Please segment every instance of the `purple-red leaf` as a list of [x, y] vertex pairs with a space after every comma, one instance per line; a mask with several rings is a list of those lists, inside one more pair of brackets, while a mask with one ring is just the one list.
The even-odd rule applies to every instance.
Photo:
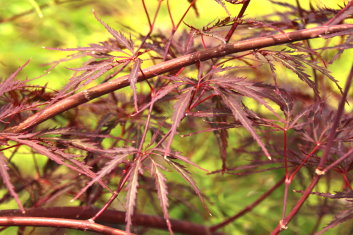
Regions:
[[136, 112], [138, 111], [137, 93], [136, 86], [138, 75], [139, 69], [140, 71], [141, 60], [139, 59], [138, 58], [132, 67], [132, 69], [130, 73], [129, 78], [130, 85], [133, 91], [134, 104]]
[[168, 227], [170, 234], [173, 234], [172, 228], [169, 217], [168, 208], [168, 192], [167, 187], [166, 180], [164, 176], [159, 170], [159, 164], [154, 161], [151, 159], [152, 166], [151, 171], [152, 174], [155, 178], [155, 184], [157, 189], [158, 197], [159, 198], [161, 207], [162, 207], [164, 218]]
[[168, 142], [165, 148], [165, 156], [168, 156], [170, 152], [170, 147], [177, 129], [181, 121], [184, 117], [185, 116], [185, 112], [190, 103], [191, 95], [193, 91], [193, 89], [189, 89], [188, 91], [184, 93], [177, 97], [177, 101], [174, 106], [174, 112], [172, 117], [172, 121], [173, 123], [171, 128]]
[[[45, 156], [54, 161], [58, 164], [60, 165], [64, 165], [69, 168], [81, 174], [83, 174], [93, 179], [97, 177], [95, 173], [90, 170], [88, 166], [74, 159], [71, 158], [73, 157], [68, 156], [69, 154], [59, 151], [61, 150], [56, 150], [54, 151], [42, 145], [38, 144], [34, 141], [21, 139], [15, 137], [9, 136], [8, 138], [21, 144], [27, 145], [28, 146], [39, 153]], [[110, 189], [101, 181], [98, 182], [105, 188]], [[66, 160], [72, 163], [71, 165], [64, 161]]]
[[148, 103], [142, 106], [139, 111], [134, 114], [135, 115], [139, 113], [149, 107], [156, 102], [164, 97], [170, 93], [179, 86], [182, 84], [174, 83], [176, 84], [170, 84], [161, 88], [158, 92], [156, 92], [155, 96], [152, 96], [151, 101]]
[[20, 200], [18, 195], [15, 190], [13, 185], [10, 180], [10, 177], [7, 171], [8, 169], [7, 163], [7, 159], [5, 157], [1, 151], [0, 154], [0, 174], [3, 181], [10, 193], [12, 195], [19, 207], [23, 214], [25, 212], [24, 208]]
[[138, 175], [140, 168], [141, 161], [140, 158], [136, 158], [134, 163], [133, 164], [130, 169], [131, 172], [127, 195], [126, 198], [126, 213], [125, 220], [127, 224], [126, 225], [126, 231], [130, 233], [130, 228], [132, 224], [132, 218], [136, 201], [137, 192], [138, 184]]
[[229, 17], [231, 17], [231, 15], [227, 8], [222, 0], [214, 0], [223, 7]]
[[111, 171], [115, 169], [115, 167], [123, 161], [129, 154], [125, 154], [127, 153], [124, 154], [116, 155], [113, 159], [106, 163], [106, 165], [98, 172], [96, 177], [92, 180], [77, 194], [73, 200], [75, 200], [81, 196], [85, 191], [95, 183], [101, 180], [104, 176], [108, 175]]
[[224, 102], [229, 108], [232, 112], [234, 117], [239, 120], [244, 127], [249, 131], [252, 136], [256, 141], [263, 151], [267, 157], [267, 158], [271, 160], [271, 157], [266, 147], [251, 125], [251, 121], [247, 118], [247, 114], [246, 113], [242, 108], [238, 99], [231, 94], [223, 92], [220, 93], [220, 94]]
[[132, 52], [133, 52], [134, 48], [133, 43], [132, 41], [127, 39], [123, 34], [118, 32], [110, 27], [110, 26], [105, 23], [99, 18], [98, 17], [94, 11], [93, 12], [93, 13], [96, 18], [110, 33], [119, 43], [120, 44]]
[[1, 97], [4, 93], [21, 88], [25, 86], [26, 81], [14, 80], [15, 78], [18, 74], [29, 62], [29, 59], [26, 63], [21, 66], [4, 81], [3, 80], [0, 84], [0, 95]]
[[193, 179], [190, 177], [188, 172], [184, 169], [183, 170], [183, 166], [177, 163], [172, 161], [172, 160], [167, 161], [181, 174], [184, 179], [188, 181], [191, 186], [200, 199], [205, 209], [208, 210], [207, 206], [205, 202], [201, 192], [199, 188], [197, 186]]
[[[185, 162], [186, 163], [187, 163], [195, 167], [197, 167], [197, 168], [206, 172], [210, 172], [209, 171], [203, 168], [191, 161], [187, 158], [175, 152], [170, 152], [168, 156], [170, 156]], [[154, 150], [162, 152], [163, 150], [157, 148]]]
[[230, 89], [235, 91], [245, 96], [252, 98], [264, 106], [270, 111], [279, 119], [281, 119], [281, 118], [273, 108], [268, 104], [264, 98], [264, 97], [269, 98], [270, 98], [281, 106], [283, 105], [282, 103], [278, 102], [278, 98], [277, 100], [272, 99], [272, 98], [269, 94], [273, 91], [269, 89], [264, 87], [258, 86], [256, 86], [251, 82], [246, 81], [244, 78], [230, 77], [219, 77], [211, 80], [214, 83], [218, 84], [218, 85], [226, 90]]

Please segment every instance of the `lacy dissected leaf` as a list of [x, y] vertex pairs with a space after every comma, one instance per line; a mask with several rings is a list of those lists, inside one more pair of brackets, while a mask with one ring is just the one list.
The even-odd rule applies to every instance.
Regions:
[[173, 108], [174, 110], [172, 118], [172, 126], [170, 131], [169, 138], [168, 142], [165, 148], [165, 156], [168, 156], [170, 152], [170, 147], [177, 129], [182, 119], [184, 118], [186, 109], [188, 108], [193, 90], [194, 89], [189, 89], [189, 90], [182, 94], [177, 97], [177, 101], [174, 106]]
[[271, 85], [261, 83], [257, 83], [253, 85], [260, 88], [260, 93], [256, 92], [255, 93], [261, 97], [267, 98], [276, 103], [285, 114], [287, 114], [293, 109], [294, 103], [293, 97], [284, 89], [279, 88]]
[[278, 52], [270, 51], [272, 52], [266, 51], [265, 52], [265, 53], [261, 52], [264, 56], [269, 58], [282, 64], [287, 68], [295, 73], [300, 79], [306, 83], [318, 94], [318, 92], [317, 88], [315, 84], [311, 79], [310, 81], [310, 75], [304, 72], [305, 70], [304, 62], [306, 59], [304, 55], [292, 55], [284, 51]]
[[157, 91], [155, 95], [153, 95], [150, 102], [142, 106], [139, 111], [134, 114], [135, 115], [141, 112], [152, 105], [152, 104], [156, 103], [156, 102], [172, 92], [174, 90], [180, 86], [182, 84], [174, 83], [173, 84], [169, 84], [163, 87]]
[[317, 62], [307, 59], [308, 56], [303, 54], [295, 54], [291, 51], [280, 51], [276, 52], [272, 51], [265, 51], [265, 53], [261, 52], [264, 56], [270, 59], [281, 63], [287, 68], [296, 73], [299, 78], [306, 83], [318, 94], [317, 88], [314, 82], [310, 80], [310, 76], [305, 72], [305, 65], [309, 66], [313, 69], [320, 72], [332, 81], [342, 91], [341, 87], [339, 86], [338, 82], [330, 73], [330, 71], [323, 67], [319, 66]]
[[[7, 104], [0, 106], [0, 121], [5, 123], [8, 122], [4, 119], [8, 118], [25, 110], [28, 110], [39, 105], [36, 104], [32, 105], [24, 104], [20, 103], [22, 104], [13, 105], [15, 104]], [[14, 124], [14, 122], [10, 122], [13, 124]]]
[[[298, 43], [292, 43], [288, 44], [288, 47], [295, 49], [298, 52], [307, 54], [313, 56], [310, 58], [315, 58], [315, 60], [321, 61], [322, 65], [323, 63], [324, 68], [327, 68], [327, 61], [323, 57], [318, 51], [318, 49], [313, 49], [305, 44], [301, 42], [296, 42]], [[326, 72], [329, 73], [329, 71]]]
[[130, 233], [130, 228], [132, 224], [132, 218], [136, 201], [137, 192], [138, 186], [138, 176], [140, 168], [141, 161], [140, 158], [136, 158], [133, 164], [130, 169], [131, 172], [129, 180], [128, 190], [126, 198], [126, 214], [125, 218], [126, 224], [126, 231]]
[[[200, 30], [184, 22], [184, 24], [191, 28], [195, 35], [199, 35], [209, 37], [215, 38], [215, 39], [219, 40], [225, 44], [226, 43], [224, 37], [220, 36], [215, 33], [210, 32], [212, 28], [217, 26], [204, 27]], [[230, 18], [229, 16], [228, 18]]]
[[248, 119], [247, 114], [243, 109], [240, 101], [239, 98], [232, 94], [228, 92], [220, 92], [220, 94], [226, 106], [232, 111], [234, 118], [240, 121], [241, 123], [249, 132], [256, 141], [263, 151], [269, 160], [271, 157], [265, 145], [257, 134], [253, 128], [250, 120]]
[[90, 187], [95, 183], [99, 181], [104, 177], [114, 170], [126, 157], [130, 155], [130, 153], [123, 153], [121, 154], [115, 154], [114, 158], [106, 163], [104, 167], [98, 172], [97, 171], [97, 176], [92, 180], [77, 194], [73, 200], [77, 199], [78, 198]]
[[[311, 67], [315, 70], [320, 72], [328, 78], [333, 82], [334, 82], [338, 89], [343, 93], [342, 88], [339, 86], [338, 81], [339, 80], [334, 79], [334, 78], [330, 73], [330, 71], [325, 68], [318, 65], [317, 62], [309, 60], [303, 60], [302, 62]], [[297, 55], [294, 56], [300, 58], [302, 57], [298, 55]]]
[[96, 18], [110, 33], [119, 43], [122, 46], [126, 48], [132, 52], [134, 51], [134, 47], [133, 43], [131, 39], [129, 40], [121, 33], [120, 33], [113, 29], [108, 25], [105, 23], [100, 19], [98, 17], [93, 10], [93, 13]]
[[181, 175], [191, 186], [200, 199], [205, 209], [208, 210], [208, 209], [202, 194], [200, 190], [197, 186], [196, 184], [189, 174], [189, 173], [184, 167], [184, 166], [178, 163], [171, 160], [170, 160], [167, 162], [176, 169]]
[[[353, 197], [353, 191], [351, 190], [349, 191], [337, 192], [336, 194], [328, 193], [313, 192], [310, 194], [323, 197], [333, 199], [352, 199]], [[300, 191], [295, 191], [298, 192], [302, 192]]]
[[227, 159], [228, 138], [228, 132], [227, 130], [222, 128], [223, 129], [221, 129], [214, 131], [215, 135], [216, 136], [219, 147], [221, 157], [222, 161], [222, 169], [225, 171], [227, 167], [226, 165]]
[[106, 61], [101, 61], [93, 66], [93, 65], [89, 67], [84, 66], [80, 68], [80, 70], [85, 71], [81, 74], [76, 76], [73, 76], [64, 88], [62, 88], [58, 94], [58, 98], [62, 96], [70, 91], [75, 91], [88, 84], [92, 81], [98, 78], [113, 68], [115, 67], [112, 63], [112, 59], [110, 59]]
[[214, 0], [223, 7], [229, 17], [231, 17], [231, 15], [229, 11], [222, 0]]
[[352, 42], [353, 44], [353, 36], [352, 31], [351, 31], [349, 36], [346, 39], [344, 44], [343, 45], [339, 45], [339, 49], [335, 56], [334, 56], [330, 62], [331, 63], [332, 63], [338, 59], [342, 54], [345, 50], [345, 49], [349, 49], [353, 47]]
[[[132, 147], [121, 148], [117, 148], [105, 149], [99, 148], [94, 144], [96, 143], [84, 142], [80, 140], [71, 140], [66, 142], [68, 143], [66, 144], [74, 146], [75, 148], [90, 152], [91, 153], [97, 153], [113, 155], [118, 154], [133, 154], [136, 150], [136, 149]], [[93, 135], [93, 134], [90, 136], [97, 137], [107, 137], [109, 136], [103, 135]], [[116, 157], [112, 156], [108, 158], [114, 159]]]
[[307, 114], [311, 111], [311, 107], [310, 107], [306, 109], [302, 112], [293, 117], [290, 117], [291, 119], [289, 123], [288, 124], [287, 128], [290, 129], [300, 129], [303, 124], [300, 124], [299, 121], [301, 119], [306, 116], [307, 116]]
[[269, 86], [264, 86], [256, 85], [252, 82], [247, 82], [244, 78], [230, 77], [216, 77], [210, 81], [216, 84], [220, 87], [224, 88], [226, 90], [232, 90], [237, 92], [247, 97], [253, 98], [255, 100], [259, 103], [263, 105], [270, 111], [278, 118], [281, 118], [273, 108], [268, 104], [264, 98], [268, 98], [275, 102], [282, 108], [284, 107], [283, 101], [272, 95], [269, 94], [273, 93], [273, 88]]
[[4, 81], [3, 80], [0, 84], [0, 96], [1, 96], [5, 93], [10, 91], [19, 89], [25, 86], [26, 86], [26, 81], [24, 81], [14, 80], [18, 74], [29, 62], [29, 59], [26, 63], [21, 66], [12, 74]]
[[325, 4], [317, 5], [318, 7], [313, 6], [311, 1], [310, 0], [309, 6], [310, 6], [309, 10], [307, 10], [303, 8], [298, 9], [298, 5], [294, 4], [288, 3], [288, 1], [278, 1], [270, 0], [271, 3], [288, 8], [289, 10], [290, 11], [286, 11], [276, 12], [282, 17], [282, 21], [292, 21], [292, 18], [294, 14], [296, 17], [300, 17], [300, 20], [308, 24], [313, 23], [318, 23], [320, 24], [325, 23], [337, 14], [339, 10], [335, 9], [331, 9], [326, 7]]
[[[208, 119], [210, 119], [209, 124], [213, 130], [213, 132], [217, 140], [217, 141], [219, 148], [220, 154], [222, 161], [222, 169], [224, 172], [227, 168], [226, 161], [227, 163], [227, 158], [228, 138], [228, 132], [226, 128], [223, 128], [225, 123], [227, 123], [227, 117], [223, 115], [213, 115], [215, 116]], [[216, 107], [213, 111], [214, 114], [218, 111], [216, 110], [222, 109], [222, 105], [220, 100], [218, 96], [214, 98]]]
[[[66, 97], [71, 94], [95, 80], [102, 76], [102, 75], [115, 68], [119, 64], [114, 63], [114, 58], [109, 58], [111, 59], [102, 60], [98, 62], [91, 65], [84, 65], [83, 67], [76, 69], [72, 69], [74, 70], [83, 71], [82, 73], [78, 74], [78, 72], [73, 75], [70, 79], [70, 80], [56, 95], [50, 102], [47, 106], [48, 107], [54, 104], [59, 100]], [[89, 95], [87, 95], [86, 99], [90, 99]]]
[[90, 43], [89, 46], [85, 47], [67, 48], [54, 48], [46, 47], [44, 48], [49, 50], [68, 51], [76, 51], [80, 53], [73, 54], [68, 56], [68, 58], [59, 60], [51, 63], [56, 63], [74, 59], [84, 56], [89, 56], [98, 59], [105, 59], [113, 56], [108, 53], [115, 52], [120, 52], [127, 56], [131, 55], [118, 46], [120, 45], [113, 39], [108, 39], [108, 40], [97, 43]]
[[[219, 18], [217, 21], [210, 23], [206, 26], [205, 25], [202, 29], [202, 31], [207, 32], [212, 30], [213, 29], [217, 29], [217, 28], [229, 25], [229, 24], [234, 21], [232, 21], [231, 17], [229, 17], [229, 16], [221, 20]], [[195, 30], [197, 30], [196, 28]]]
[[[42, 145], [38, 144], [34, 141], [22, 139], [11, 136], [8, 137], [8, 138], [21, 144], [27, 145], [29, 147], [41, 154], [56, 162], [57, 164], [66, 166], [67, 167], [81, 174], [88, 176], [88, 177], [93, 179], [97, 177], [95, 173], [90, 170], [88, 166], [72, 158], [70, 154], [65, 153], [57, 149], [54, 151]], [[99, 181], [99, 182], [104, 188], [108, 188], [103, 182]], [[64, 161], [66, 160], [72, 163], [71, 165]]]
[[[175, 152], [171, 151], [168, 156], [169, 157], [170, 157], [181, 160], [182, 161], [197, 168], [206, 172], [207, 172], [209, 171], [203, 168], [191, 161], [187, 158]], [[157, 148], [153, 149], [158, 152], [162, 153], [165, 152], [161, 149]]]
[[23, 213], [25, 212], [24, 208], [21, 202], [19, 197], [14, 188], [14, 185], [11, 183], [10, 176], [8, 173], [8, 169], [7, 160], [3, 154], [4, 153], [0, 152], [0, 174], [3, 182], [6, 186], [8, 190], [12, 196], [14, 198], [20, 209]]
[[353, 217], [353, 209], [351, 208], [350, 208], [346, 210], [342, 212], [341, 212], [336, 216], [335, 217], [325, 228], [320, 231], [314, 234], [320, 235], [323, 234], [328, 231], [328, 230], [333, 228], [342, 223], [347, 222], [347, 221], [352, 219]]
[[141, 61], [140, 59], [137, 59], [133, 65], [129, 76], [130, 87], [131, 87], [133, 91], [133, 95], [134, 101], [135, 110], [138, 111], [137, 93], [136, 86], [138, 75], [140, 69]]
[[158, 199], [159, 197], [161, 207], [163, 211], [164, 218], [168, 227], [170, 234], [173, 234], [172, 227], [170, 221], [168, 209], [169, 204], [168, 203], [168, 192], [167, 187], [166, 180], [163, 174], [159, 171], [160, 165], [151, 159], [152, 166], [151, 169], [152, 176], [155, 178], [155, 184], [157, 189]]

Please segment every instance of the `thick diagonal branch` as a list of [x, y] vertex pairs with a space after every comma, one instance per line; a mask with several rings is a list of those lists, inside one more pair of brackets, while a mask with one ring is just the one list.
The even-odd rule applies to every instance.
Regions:
[[85, 231], [93, 231], [101, 234], [114, 235], [127, 235], [131, 234], [118, 229], [116, 229], [98, 224], [89, 222], [88, 220], [64, 219], [59, 218], [37, 217], [12, 216], [10, 217], [0, 217], [0, 226], [23, 226], [46, 227], [51, 227], [64, 228], [77, 229]]
[[[26, 209], [26, 213], [24, 214], [19, 210], [0, 210], [0, 225], [3, 226], [18, 226], [23, 225], [32, 226], [36, 226], [36, 223], [42, 223], [37, 226], [45, 226], [44, 221], [40, 222], [40, 219], [46, 219], [40, 217], [52, 217], [52, 221], [54, 221], [53, 217], [69, 219], [82, 220], [82, 226], [76, 227], [76, 229], [81, 229], [89, 223], [88, 219], [93, 217], [98, 211], [99, 209], [82, 207], [54, 207], [50, 208], [38, 208]], [[200, 234], [225, 235], [220, 232], [211, 232], [208, 227], [184, 221], [176, 220], [171, 219], [173, 231], [186, 234]], [[133, 220], [133, 224], [136, 226], [142, 226], [166, 230], [168, 229], [164, 218], [151, 215], [135, 214]], [[103, 224], [125, 224], [125, 212], [113, 210], [106, 210], [101, 216], [97, 218], [96, 222]], [[18, 217], [29, 217], [37, 217], [36, 222], [23, 224], [26, 220], [22, 220]], [[103, 230], [107, 227], [97, 224], [91, 223], [93, 226], [85, 229], [95, 230], [99, 229]], [[16, 217], [18, 222], [17, 224], [5, 220], [1, 218], [9, 218], [7, 216]], [[46, 225], [53, 227], [49, 220], [47, 220], [48, 224]], [[60, 226], [55, 227], [69, 227], [64, 224]]]
[[[197, 63], [197, 62], [225, 56], [229, 54], [278, 45], [296, 41], [304, 40], [344, 31], [353, 29], [353, 24], [341, 24], [343, 25], [325, 26], [315, 27], [315, 28], [299, 30], [294, 32], [284, 33], [270, 36], [253, 38], [229, 44], [224, 44], [214, 48], [207, 49], [175, 58], [144, 69], [143, 73], [139, 73], [138, 77], [138, 81], [142, 81], [164, 73]], [[42, 122], [65, 111], [96, 98], [124, 87], [129, 86], [128, 76], [124, 76], [96, 86], [88, 90], [83, 91], [59, 101], [56, 103], [31, 116], [17, 126], [9, 128], [4, 132], [12, 132], [17, 133], [33, 127]]]

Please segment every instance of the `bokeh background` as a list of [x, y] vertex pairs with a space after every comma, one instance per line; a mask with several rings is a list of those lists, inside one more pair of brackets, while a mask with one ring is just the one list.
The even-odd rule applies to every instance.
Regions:
[[[49, 50], [42, 47], [66, 48], [83, 47], [91, 43], [96, 43], [105, 40], [111, 36], [106, 30], [95, 18], [92, 13], [93, 8], [98, 16], [112, 27], [123, 32], [127, 35], [136, 33], [147, 34], [149, 28], [140, 0], [65, 0], [0, 0], [0, 78], [6, 78], [29, 59], [31, 61], [21, 73], [19, 77], [23, 79], [27, 77], [31, 79], [45, 74], [49, 63], [63, 58], [69, 54], [68, 52]], [[228, 175], [221, 177], [213, 176], [207, 177], [196, 171], [195, 178], [199, 186], [209, 198], [211, 213], [210, 224], [215, 224], [243, 209], [245, 205], [250, 204], [282, 177], [283, 172], [279, 170], [267, 173], [243, 177]], [[273, 229], [278, 220], [281, 212], [283, 189], [279, 189], [259, 207], [252, 212], [242, 217], [226, 227], [225, 231], [231, 234], [266, 234]], [[208, 169], [220, 169], [208, 158], [203, 158], [207, 154], [218, 155], [218, 149], [212, 146], [216, 141], [210, 134], [207, 138], [195, 139], [195, 144], [185, 145], [180, 144], [182, 151], [193, 155], [193, 161]], [[213, 21], [226, 16], [224, 9], [213, 0], [198, 0], [197, 5], [201, 17], [196, 17], [195, 12], [191, 11], [185, 19], [186, 23], [195, 27], [201, 27]], [[71, 76], [73, 72], [67, 68], [77, 67], [86, 59], [80, 59], [61, 64], [45, 76], [30, 83], [42, 85], [48, 84], [48, 88], [56, 90], [63, 86]], [[340, 59], [329, 67], [334, 77], [343, 85], [353, 59], [350, 55], [351, 51], [347, 50]], [[282, 8], [279, 6], [275, 7], [266, 0], [252, 0], [245, 17], [258, 18]], [[290, 225], [290, 229], [282, 234], [307, 234], [305, 228], [312, 228], [316, 218], [303, 217], [299, 216]], [[202, 223], [204, 219], [204, 212], [190, 213], [190, 208], [185, 207], [170, 211], [172, 218], [181, 219], [186, 218], [195, 223]], [[171, 26], [167, 9], [164, 4], [158, 17], [155, 30], [169, 34]], [[188, 6], [188, 0], [171, 0], [173, 18], [178, 19]], [[310, 1], [315, 6], [336, 8], [348, 1], [329, 0], [323, 1]], [[18, 165], [31, 175], [32, 162], [25, 160], [25, 154], [17, 158]], [[146, 0], [150, 12], [154, 12], [157, 0]], [[18, 208], [14, 202], [0, 205], [1, 209]], [[326, 234], [344, 234], [342, 228], [332, 229]], [[0, 232], [0, 234], [16, 234], [17, 227]], [[309, 8], [310, 0], [301, 0], [302, 7]], [[237, 12], [241, 8], [227, 4], [232, 12]], [[72, 231], [66, 231], [70, 234], [87, 234], [86, 232]], [[200, 146], [201, 141], [205, 147], [201, 149], [193, 149], [192, 146]], [[161, 231], [153, 231], [148, 234], [167, 234]], [[316, 199], [312, 198], [308, 202], [315, 204]], [[229, 176], [237, 180], [228, 181]], [[34, 234], [40, 234], [41, 230], [37, 230]], [[227, 185], [219, 183], [223, 180]], [[296, 3], [294, 0], [285, 2]], [[188, 29], [182, 24], [182, 28]], [[320, 44], [319, 40], [314, 42]], [[0, 190], [2, 194], [6, 191]]]

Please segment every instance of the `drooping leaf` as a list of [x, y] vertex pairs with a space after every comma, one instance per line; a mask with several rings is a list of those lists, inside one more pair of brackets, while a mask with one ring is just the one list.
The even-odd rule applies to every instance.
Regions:
[[316, 85], [311, 79], [310, 81], [310, 76], [305, 72], [305, 68], [304, 64], [303, 64], [306, 59], [304, 55], [294, 55], [290, 54], [290, 51], [274, 51], [264, 50], [260, 50], [256, 53], [260, 53], [267, 58], [267, 62], [271, 63], [271, 60], [279, 62], [287, 68], [295, 73], [299, 78], [300, 79], [306, 83], [318, 94], [318, 90]]
[[96, 15], [95, 11], [93, 11], [93, 13], [96, 18], [111, 34], [119, 43], [120, 44], [132, 52], [134, 51], [134, 46], [132, 41], [127, 39], [123, 34], [118, 32], [105, 23]]
[[273, 108], [268, 104], [264, 98], [269, 98], [274, 101], [281, 107], [283, 106], [283, 102], [280, 100], [270, 95], [272, 91], [270, 87], [260, 86], [259, 85], [255, 86], [254, 82], [249, 82], [244, 79], [245, 78], [229, 77], [217, 77], [213, 79], [210, 81], [227, 90], [232, 90], [237, 92], [247, 97], [253, 98], [253, 99], [264, 106], [270, 111], [279, 119], [281, 119], [281, 118]]
[[226, 12], [229, 17], [231, 17], [231, 15], [228, 9], [222, 0], [215, 0], [217, 3], [221, 5]]
[[[81, 174], [88, 176], [88, 177], [93, 179], [97, 177], [95, 173], [90, 170], [88, 166], [76, 160], [69, 156], [66, 155], [70, 155], [61, 151], [57, 149], [54, 151], [46, 147], [31, 140], [17, 138], [12, 136], [9, 136], [8, 138], [21, 144], [27, 145], [29, 147], [41, 154], [56, 162], [57, 164], [66, 166], [67, 167]], [[105, 188], [110, 189], [101, 181], [98, 182]], [[66, 160], [72, 163], [72, 164], [67, 163], [65, 160]]]
[[171, 160], [169, 160], [168, 163], [172, 165], [181, 175], [191, 186], [200, 199], [205, 209], [208, 210], [208, 209], [202, 194], [200, 190], [197, 186], [196, 184], [189, 174], [188, 171], [186, 171], [182, 165]]
[[75, 200], [79, 198], [85, 191], [95, 183], [99, 181], [104, 177], [110, 173], [111, 171], [115, 169], [117, 165], [121, 163], [129, 154], [123, 153], [125, 154], [116, 154], [112, 160], [108, 161], [104, 167], [98, 172], [96, 177], [92, 180], [77, 194], [73, 200]]
[[[79, 140], [71, 140], [66, 142], [68, 143], [66, 144], [70, 144], [76, 148], [79, 149], [90, 152], [91, 153], [97, 153], [113, 155], [118, 154], [116, 155], [125, 154], [133, 154], [136, 150], [136, 149], [132, 147], [118, 148], [104, 149], [98, 148], [91, 143], [84, 142]], [[97, 137], [106, 137], [108, 136], [102, 135], [93, 135], [92, 133], [92, 136]], [[112, 156], [108, 158], [114, 159], [116, 157]]]
[[159, 164], [154, 161], [151, 159], [152, 166], [151, 171], [153, 172], [151, 172], [155, 179], [155, 184], [157, 189], [158, 197], [159, 198], [161, 207], [163, 211], [164, 218], [168, 227], [170, 234], [173, 234], [172, 228], [169, 216], [168, 207], [169, 206], [168, 201], [168, 192], [167, 187], [166, 180], [164, 176], [160, 171], [159, 168]]
[[153, 104], [164, 97], [169, 94], [179, 86], [182, 84], [175, 83], [177, 84], [173, 83], [175, 84], [168, 84], [168, 85], [163, 87], [159, 90], [158, 90], [154, 96], [152, 96], [151, 101], [148, 103], [142, 106], [139, 110], [139, 111], [134, 114], [135, 115], [141, 112], [147, 108], [151, 106], [151, 104]]
[[21, 66], [4, 81], [0, 82], [0, 96], [1, 96], [5, 93], [14, 90], [24, 87], [26, 83], [26, 81], [14, 80], [18, 74], [29, 62], [29, 59], [26, 63]]
[[136, 59], [136, 60], [132, 67], [129, 77], [130, 87], [132, 88], [133, 92], [134, 104], [136, 112], [139, 110], [138, 108], [137, 93], [136, 86], [138, 75], [138, 71], [139, 73], [141, 63], [141, 59]]
[[126, 224], [126, 232], [130, 232], [131, 227], [132, 223], [132, 218], [136, 201], [137, 192], [138, 184], [138, 176], [140, 168], [141, 161], [140, 158], [136, 158], [133, 164], [130, 169], [131, 173], [129, 180], [128, 190], [126, 198], [126, 214], [125, 218]]
[[342, 211], [337, 215], [335, 217], [327, 226], [320, 231], [314, 234], [320, 235], [323, 234], [328, 231], [328, 230], [333, 228], [347, 221], [352, 219], [353, 217], [353, 209], [351, 208], [350, 208], [346, 210], [342, 212]]
[[[225, 123], [229, 123], [227, 121], [227, 117], [223, 115], [215, 115], [214, 117], [208, 118], [210, 119], [209, 124], [213, 130], [213, 132], [217, 140], [218, 145], [220, 154], [222, 161], [222, 169], [224, 172], [227, 168], [227, 158], [228, 138], [228, 133], [227, 128], [223, 128]], [[223, 108], [220, 100], [218, 96], [216, 100], [215, 98], [216, 106], [216, 110]], [[220, 125], [221, 122], [223, 125]]]
[[[171, 151], [168, 156], [178, 159], [197, 168], [206, 172], [207, 172], [209, 171], [203, 168], [191, 161], [187, 158], [175, 152]], [[153, 150], [160, 152], [163, 152], [163, 150], [161, 149], [157, 148]]]
[[0, 152], [0, 174], [3, 182], [6, 186], [8, 190], [12, 196], [15, 200], [19, 207], [23, 214], [24, 213], [25, 213], [24, 207], [23, 206], [18, 195], [15, 190], [13, 185], [11, 182], [10, 177], [8, 173], [8, 169], [7, 160], [3, 154], [4, 153]]
[[251, 122], [247, 117], [247, 113], [243, 110], [239, 100], [232, 94], [228, 92], [220, 92], [220, 94], [224, 102], [227, 106], [232, 111], [234, 118], [240, 121], [242, 125], [246, 128], [261, 148], [269, 160], [271, 157], [265, 145], [255, 131], [252, 126]]
[[10, 104], [7, 104], [0, 106], [0, 121], [6, 123], [6, 121], [5, 119], [17, 114], [25, 110], [29, 110], [33, 107], [39, 106], [36, 104], [32, 105], [22, 104], [24, 103], [13, 105], [15, 104], [8, 103]]
[[182, 119], [184, 118], [186, 109], [189, 105], [193, 89], [189, 89], [189, 90], [182, 94], [177, 97], [177, 101], [174, 106], [174, 110], [172, 118], [172, 122], [173, 122], [170, 132], [169, 137], [167, 144], [165, 148], [165, 156], [168, 156], [170, 152], [170, 147], [177, 129]]

